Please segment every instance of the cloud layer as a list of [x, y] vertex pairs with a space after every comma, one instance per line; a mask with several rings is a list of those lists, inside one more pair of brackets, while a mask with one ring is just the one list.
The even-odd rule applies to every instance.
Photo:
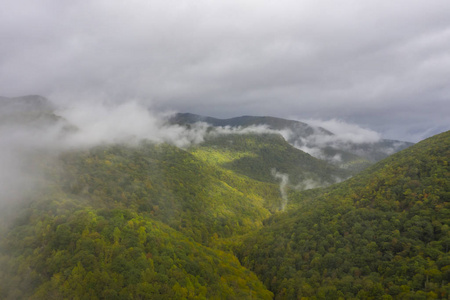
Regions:
[[68, 95], [75, 101], [94, 95], [121, 102], [131, 98], [146, 103], [150, 100], [156, 109], [186, 111], [218, 117], [230, 117], [244, 114], [323, 119], [337, 118], [382, 132], [384, 137], [415, 141], [448, 128], [450, 88], [447, 82], [450, 77], [450, 2], [443, 0], [431, 1], [330, 1], [253, 1], [152, 1], [134, 0], [125, 2], [97, 1], [73, 1], [69, 4], [54, 0], [36, 1], [19, 1], [5, 0], [0, 15], [0, 32], [2, 39], [0, 50], [0, 91], [5, 96], [17, 96], [27, 94], [41, 94], [52, 99], [61, 99]]

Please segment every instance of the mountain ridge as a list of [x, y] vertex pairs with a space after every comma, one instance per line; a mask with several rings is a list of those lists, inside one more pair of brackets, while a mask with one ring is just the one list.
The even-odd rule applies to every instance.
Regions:
[[266, 126], [269, 130], [278, 131], [282, 134], [286, 141], [295, 147], [312, 155], [315, 157], [345, 168], [353, 168], [356, 173], [371, 164], [385, 158], [389, 155], [413, 145], [413, 143], [386, 139], [382, 139], [377, 142], [364, 143], [341, 140], [332, 132], [321, 127], [314, 127], [302, 122], [273, 117], [244, 116], [226, 119], [220, 119], [189, 113], [177, 113], [169, 119], [169, 123], [187, 126], [191, 126], [196, 123], [203, 122], [208, 124], [213, 127], [247, 128], [253, 126]]
[[[450, 173], [448, 162], [450, 155], [450, 131], [432, 137], [374, 163], [343, 148], [321, 147], [330, 157], [342, 155], [340, 164], [330, 164], [327, 160], [316, 158], [289, 143], [289, 135], [281, 134], [288, 119], [245, 116], [234, 121], [248, 127], [238, 127], [186, 124], [169, 127], [179, 133], [202, 133], [202, 138], [183, 147], [145, 139], [131, 144], [120, 142], [99, 143], [89, 146], [64, 148], [54, 153], [44, 148], [38, 151], [28, 151], [27, 163], [34, 164], [40, 177], [35, 188], [22, 192], [22, 201], [9, 209], [0, 211], [0, 299], [60, 299], [64, 298], [109, 299], [293, 299], [423, 299], [448, 298], [450, 289]], [[7, 126], [31, 127], [25, 118]], [[340, 175], [346, 180], [336, 185], [326, 181]], [[343, 168], [343, 162], [359, 164], [360, 169]], [[310, 184], [313, 179], [329, 187], [321, 188]], [[41, 132], [55, 124], [51, 122], [41, 128]], [[278, 129], [269, 129], [271, 120]], [[356, 149], [367, 151], [368, 144]], [[73, 132], [65, 132], [63, 138], [69, 136]], [[320, 136], [330, 138], [334, 135], [325, 134]]]
[[448, 229], [450, 225], [450, 188], [448, 159], [450, 155], [450, 131], [432, 137], [381, 161], [346, 181], [321, 190], [290, 194], [291, 207], [283, 214], [275, 215], [265, 221], [264, 227], [244, 240], [237, 251], [242, 263], [254, 271], [274, 294], [276, 299], [289, 299], [316, 296], [320, 299], [359, 298], [445, 298], [449, 295], [450, 281], [450, 237]]

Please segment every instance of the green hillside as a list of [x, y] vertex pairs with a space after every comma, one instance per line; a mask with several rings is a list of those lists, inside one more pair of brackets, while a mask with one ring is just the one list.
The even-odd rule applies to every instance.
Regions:
[[450, 173], [448, 162], [450, 155], [450, 132], [446, 132], [423, 141], [380, 162], [347, 181], [322, 191], [310, 191], [291, 195], [292, 209], [285, 213], [278, 214], [265, 222], [265, 227], [245, 240], [238, 251], [242, 263], [255, 272], [270, 290], [274, 292], [276, 299], [375, 299], [447, 299], [450, 295]]
[[178, 230], [182, 231], [198, 241], [208, 242], [212, 236], [228, 237], [236, 233], [242, 233], [259, 226], [262, 220], [270, 215], [270, 209], [279, 205], [280, 197], [277, 185], [261, 183], [246, 177], [238, 176], [230, 172], [206, 163], [184, 150], [165, 144], [142, 143], [138, 148], [121, 145], [95, 148], [87, 151], [67, 153], [61, 156], [58, 167], [62, 167], [62, 174], [57, 175], [57, 179], [65, 192], [85, 198], [102, 207], [111, 205], [129, 208], [163, 222]]
[[308, 154], [295, 148], [285, 141], [281, 135], [273, 134], [249, 134], [232, 134], [214, 135], [208, 136], [204, 142], [197, 146], [191, 148], [190, 152], [196, 156], [209, 162], [215, 164], [232, 171], [260, 181], [274, 183], [278, 181], [273, 175], [272, 170], [289, 175], [290, 182], [294, 185], [307, 179], [314, 181], [319, 185], [329, 185], [350, 176], [351, 172], [341, 169], [326, 162], [315, 158]]
[[6, 299], [206, 299], [247, 298], [270, 299], [271, 295], [251, 272], [243, 268], [235, 257], [228, 253], [206, 247], [161, 223], [142, 216], [129, 209], [94, 209], [88, 205], [80, 206], [77, 199], [64, 199], [64, 201], [46, 201], [33, 204], [29, 209], [26, 216], [19, 220], [4, 242], [0, 262], [0, 298]]
[[203, 162], [187, 152], [173, 146], [144, 143], [136, 147], [119, 145], [65, 153], [55, 161], [42, 160], [47, 182], [40, 192], [30, 195], [31, 200], [1, 239], [0, 274], [0, 299], [46, 298], [49, 294], [55, 299], [80, 297], [78, 299], [154, 299], [170, 299], [186, 297], [192, 299], [217, 298], [271, 298], [271, 293], [267, 291], [254, 274], [243, 268], [232, 254], [210, 248], [220, 239], [249, 232], [261, 226], [263, 220], [271, 214], [268, 208], [280, 206], [278, 185], [263, 184]]
[[[437, 135], [379, 162], [340, 184], [331, 184], [359, 172], [370, 163], [360, 155], [330, 147], [321, 149], [330, 157], [339, 156], [346, 165], [337, 166], [316, 158], [294, 147], [279, 134], [233, 133], [209, 126], [202, 143], [183, 149], [170, 145], [143, 141], [133, 146], [123, 144], [105, 145], [62, 152], [50, 147], [24, 147], [17, 156], [21, 162], [13, 165], [24, 170], [5, 169], [24, 176], [17, 184], [21, 192], [12, 189], [0, 194], [0, 299], [344, 299], [448, 299], [450, 295], [450, 172], [448, 164], [450, 156], [450, 132]], [[1, 126], [6, 133], [15, 126], [31, 138], [51, 128], [65, 128], [59, 136], [70, 135], [77, 129], [55, 114], [44, 97], [30, 96], [13, 99], [0, 97], [0, 104], [7, 119]], [[274, 128], [298, 127], [298, 134], [316, 134], [307, 124], [270, 117], [241, 117], [230, 120], [240, 126], [268, 124]], [[382, 142], [377, 145], [358, 145], [366, 153], [377, 153], [397, 141]], [[308, 186], [325, 186], [329, 187], [299, 191]], [[214, 119], [219, 125], [226, 121]]]
[[341, 140], [330, 131], [321, 127], [314, 127], [302, 122], [267, 116], [244, 116], [227, 119], [220, 119], [188, 113], [177, 113], [170, 119], [170, 123], [189, 126], [198, 122], [202, 122], [207, 123], [214, 127], [219, 127], [244, 128], [252, 126], [264, 126], [271, 130], [283, 130], [288, 132], [286, 141], [292, 145], [298, 147], [302, 147], [313, 149], [316, 157], [332, 163], [339, 167], [343, 168], [347, 173], [356, 174], [370, 165], [412, 145], [412, 143], [393, 140], [381, 139], [380, 141], [367, 143], [355, 142], [348, 140]]
[[[204, 122], [212, 125], [213, 126], [229, 126], [236, 127], [240, 126], [243, 127], [265, 125], [273, 129], [279, 130], [287, 128], [293, 129], [298, 136], [308, 136], [314, 134], [315, 129], [307, 124], [302, 122], [267, 116], [260, 117], [256, 116], [244, 116], [227, 119], [220, 119], [204, 116], [188, 113], [178, 113], [171, 118], [172, 123], [183, 125], [188, 124], [193, 124], [197, 122]], [[322, 133], [328, 135], [332, 135], [332, 133], [322, 128], [318, 128]]]

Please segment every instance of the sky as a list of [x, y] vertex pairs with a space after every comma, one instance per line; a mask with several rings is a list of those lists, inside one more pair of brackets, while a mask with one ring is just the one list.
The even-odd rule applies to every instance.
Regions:
[[161, 1], [145, 0], [113, 1], [3, 0], [0, 12], [0, 96], [9, 97], [38, 94], [65, 105], [83, 102], [94, 107], [100, 102], [125, 103], [138, 102], [158, 111], [189, 112], [223, 118], [245, 115], [266, 115], [333, 124], [353, 124], [379, 133], [385, 138], [415, 142], [450, 128], [450, 0], [421, 1], [349, 0], [338, 1], [324, 0], [280, 0], [276, 1], [250, 0], [198, 0], [194, 1], [172, 0]]

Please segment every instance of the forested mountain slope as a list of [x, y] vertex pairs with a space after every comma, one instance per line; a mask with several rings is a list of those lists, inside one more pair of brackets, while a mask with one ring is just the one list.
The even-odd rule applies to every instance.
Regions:
[[[227, 119], [220, 119], [188, 113], [178, 113], [172, 117], [171, 122], [182, 125], [187, 124], [193, 124], [197, 122], [204, 122], [216, 126], [246, 127], [251, 126], [266, 125], [272, 129], [281, 130], [287, 128], [294, 129], [297, 135], [304, 137], [312, 135], [315, 133], [316, 129], [305, 123], [297, 121], [267, 116], [262, 117], [254, 116], [244, 116]], [[320, 132], [326, 135], [332, 135], [332, 133], [323, 128], [318, 128]]]
[[[330, 147], [320, 148], [329, 157], [339, 156], [344, 164], [336, 165], [303, 152], [277, 130], [291, 129], [293, 137], [334, 136], [331, 132], [298, 122], [269, 117], [241, 117], [232, 119], [232, 126], [264, 126], [256, 130], [222, 128], [229, 120], [209, 120], [216, 126], [192, 125], [195, 116], [187, 115], [176, 121], [183, 126], [144, 122], [153, 130], [186, 139], [180, 148], [161, 141], [177, 144], [173, 139], [155, 138], [153, 143], [138, 135], [126, 140], [127, 144], [111, 139], [78, 145], [88, 128], [77, 127], [56, 114], [52, 104], [40, 96], [0, 99], [0, 117], [0, 134], [8, 139], [13, 131], [20, 133], [9, 140], [3, 140], [2, 165], [8, 167], [1, 175], [0, 203], [0, 299], [272, 299], [310, 299], [449, 298], [450, 262], [449, 149], [449, 132], [433, 137], [380, 162], [345, 182], [326, 188], [298, 191], [316, 186], [326, 186], [349, 177], [372, 162], [350, 151]], [[358, 144], [356, 150], [369, 153], [391, 145], [388, 141], [378, 149], [376, 144]]]
[[249, 133], [241, 134], [229, 134], [209, 135], [204, 142], [198, 145], [192, 147], [188, 150], [198, 157], [237, 173], [242, 174], [254, 179], [265, 182], [276, 182], [279, 180], [274, 176], [274, 172], [278, 172], [289, 176], [289, 180], [292, 185], [296, 185], [306, 180], [310, 180], [318, 186], [325, 186], [342, 180], [351, 176], [353, 172], [339, 168], [322, 160], [317, 159], [306, 153], [294, 147], [284, 140], [281, 135], [265, 133], [263, 134]]
[[254, 228], [270, 215], [269, 209], [278, 207], [280, 199], [278, 186], [273, 184], [265, 184], [215, 167], [205, 163], [186, 151], [166, 144], [144, 143], [137, 147], [120, 145], [94, 148], [88, 151], [67, 153], [61, 156], [64, 173], [60, 178], [65, 181], [59, 183], [64, 187], [66, 192], [91, 199], [93, 203], [131, 208], [141, 213], [149, 214], [154, 218], [184, 232], [196, 240], [206, 242], [214, 235], [226, 237], [239, 232], [247, 232], [250, 228]]
[[279, 207], [280, 198], [277, 185], [259, 182], [207, 164], [185, 151], [170, 145], [144, 143], [135, 147], [120, 145], [99, 147], [88, 150], [67, 152], [59, 156], [56, 161], [42, 160], [47, 179], [41, 190], [30, 195], [30, 202], [23, 207], [19, 216], [2, 235], [0, 247], [0, 299], [84, 298], [101, 299], [170, 299], [186, 297], [192, 299], [217, 298], [271, 298], [271, 293], [267, 291], [254, 274], [243, 268], [233, 255], [211, 248], [217, 239], [244, 233], [259, 227], [270, 214], [270, 207]]
[[170, 120], [171, 123], [183, 125], [191, 125], [201, 121], [215, 127], [224, 127], [226, 126], [234, 128], [240, 127], [245, 128], [253, 126], [264, 126], [271, 130], [279, 131], [283, 131], [287, 142], [294, 146], [305, 150], [307, 149], [317, 157], [354, 171], [353, 174], [355, 174], [373, 163], [385, 158], [394, 153], [413, 145], [412, 143], [400, 141], [383, 139], [377, 141], [367, 142], [356, 142], [349, 140], [342, 140], [329, 130], [321, 127], [316, 127], [302, 122], [267, 116], [245, 116], [226, 119], [220, 119], [188, 113], [177, 113]]
[[263, 229], [254, 233], [242, 243], [238, 256], [243, 264], [255, 272], [275, 295], [275, 299], [296, 299], [302, 297], [314, 299], [392, 299], [447, 299], [450, 294], [450, 172], [448, 162], [450, 155], [450, 132], [446, 132], [421, 142], [384, 160], [349, 180], [321, 191], [309, 191], [291, 195], [292, 207], [285, 213], [281, 213], [267, 220]]

